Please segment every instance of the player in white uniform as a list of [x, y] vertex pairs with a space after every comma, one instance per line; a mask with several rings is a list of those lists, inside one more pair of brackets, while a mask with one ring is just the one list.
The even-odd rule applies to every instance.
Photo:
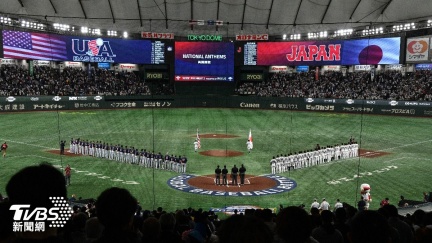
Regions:
[[353, 148], [354, 156], [354, 157], [358, 157], [358, 154], [359, 146], [357, 142], [356, 142], [352, 145], [354, 145], [354, 150]]
[[198, 142], [196, 139], [194, 143], [193, 142], [194, 146], [194, 151], [197, 152], [199, 145], [198, 147]]
[[248, 152], [249, 154], [253, 148], [253, 142], [249, 140], [248, 139], [246, 143]]
[[276, 174], [276, 159], [273, 155], [273, 159], [270, 160], [270, 164], [272, 172], [272, 174]]

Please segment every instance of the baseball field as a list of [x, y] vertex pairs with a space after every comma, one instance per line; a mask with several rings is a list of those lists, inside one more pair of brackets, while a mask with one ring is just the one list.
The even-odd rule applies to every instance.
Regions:
[[[387, 196], [394, 204], [402, 194], [406, 199], [421, 200], [423, 191], [431, 191], [432, 152], [431, 119], [406, 117], [332, 113], [232, 109], [184, 108], [180, 109], [144, 109], [3, 113], [0, 117], [0, 143], [6, 142], [9, 146], [6, 157], [0, 159], [0, 193], [5, 194], [6, 184], [12, 175], [24, 167], [44, 162], [50, 163], [61, 169], [69, 163], [72, 168], [71, 184], [68, 188], [68, 194], [84, 198], [96, 198], [104, 189], [114, 186], [126, 188], [137, 198], [144, 209], [154, 209], [160, 206], [167, 210], [191, 207], [205, 209], [247, 205], [275, 208], [281, 204], [285, 206], [305, 204], [309, 206], [314, 198], [325, 198], [333, 205], [337, 198], [355, 206], [360, 196], [359, 187], [363, 182], [371, 185], [372, 209], [378, 208], [381, 200]], [[87, 156], [58, 155], [60, 140], [66, 140], [66, 152], [71, 138], [98, 140], [114, 144], [120, 144], [150, 151], [186, 156], [188, 160], [186, 173], [182, 174]], [[321, 165], [287, 172], [276, 176], [270, 175], [270, 160], [273, 156], [313, 149], [317, 143], [323, 146], [347, 143], [352, 135], [360, 145], [361, 157], [335, 161]], [[213, 174], [217, 165], [226, 165], [229, 170], [234, 165], [244, 164], [247, 169], [247, 184], [241, 187], [229, 186], [214, 186]], [[250, 130], [253, 137], [253, 150], [249, 154], [245, 146]], [[198, 128], [202, 147], [194, 153], [194, 143]]]

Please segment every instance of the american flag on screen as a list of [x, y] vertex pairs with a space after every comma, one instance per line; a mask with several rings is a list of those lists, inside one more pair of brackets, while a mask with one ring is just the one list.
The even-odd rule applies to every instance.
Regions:
[[199, 134], [199, 130], [197, 128], [197, 135], [196, 139], [198, 144], [198, 148], [201, 148], [200, 138]]
[[67, 60], [66, 42], [57, 38], [55, 35], [51, 35], [39, 33], [34, 33], [15, 31], [3, 31], [3, 40], [4, 58], [28, 59], [43, 60]]

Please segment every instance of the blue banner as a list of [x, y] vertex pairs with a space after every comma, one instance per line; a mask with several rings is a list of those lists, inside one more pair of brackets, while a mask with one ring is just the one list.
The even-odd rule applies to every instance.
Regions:
[[[152, 64], [152, 41], [148, 40], [132, 40], [96, 37], [88, 37], [68, 36], [45, 33], [35, 33], [16, 31], [2, 30], [3, 40], [3, 58], [41, 60], [89, 62], [124, 63], [147, 64]], [[159, 50], [161, 53], [165, 50]]]

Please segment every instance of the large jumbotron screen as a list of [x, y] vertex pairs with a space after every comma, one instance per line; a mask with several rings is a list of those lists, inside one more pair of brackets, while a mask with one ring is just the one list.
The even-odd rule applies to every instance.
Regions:
[[149, 64], [165, 64], [165, 44], [161, 41], [139, 40], [130, 40], [110, 38], [95, 37], [69, 36], [45, 33], [27, 32], [4, 30], [2, 31], [3, 47], [3, 57], [7, 58], [35, 60], [51, 60], [60, 61], [122, 63]]
[[231, 42], [175, 42], [175, 81], [234, 81], [234, 44]]
[[390, 64], [399, 64], [400, 48], [400, 37], [392, 38], [373, 38], [353, 40], [310, 41], [288, 42], [258, 42], [256, 50], [257, 60], [255, 65], [288, 65], [292, 66], [305, 65], [313, 66], [330, 65], [367, 65]]

